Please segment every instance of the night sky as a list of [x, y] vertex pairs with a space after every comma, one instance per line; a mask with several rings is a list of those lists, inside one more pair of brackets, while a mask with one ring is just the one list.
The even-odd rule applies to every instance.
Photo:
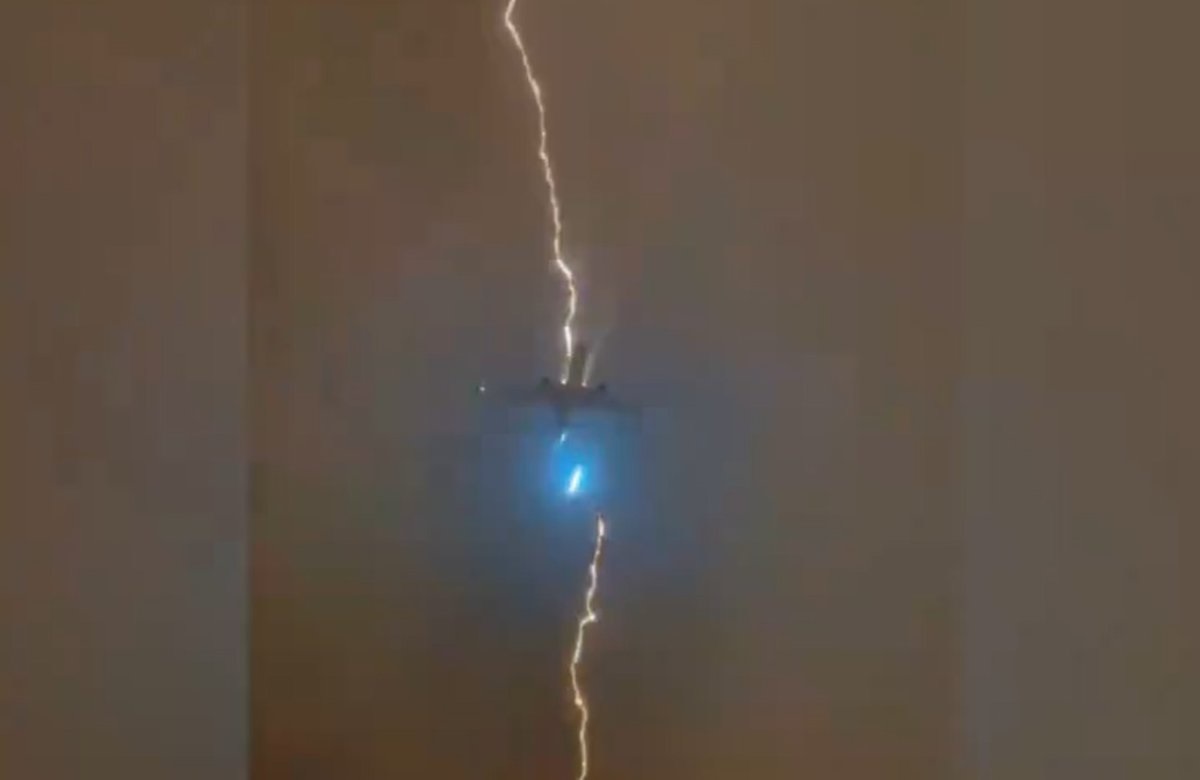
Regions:
[[[545, 90], [569, 254], [582, 279], [581, 335], [599, 344], [597, 378], [648, 409], [640, 432], [601, 426], [588, 441], [611, 535], [583, 672], [593, 713], [591, 777], [665, 780], [1200, 777], [1196, 542], [1200, 375], [1196, 355], [1200, 184], [1192, 11], [1124, 2], [823, 2], [792, 0], [521, 0], [519, 20]], [[0, 269], [0, 393], [0, 778], [568, 779], [576, 776], [575, 723], [565, 673], [594, 532], [585, 508], [563, 500], [546, 421], [481, 406], [476, 383], [521, 384], [558, 371], [562, 290], [552, 269], [533, 106], [496, 1], [449, 0], [65, 3], [24, 0], [1, 12]]]

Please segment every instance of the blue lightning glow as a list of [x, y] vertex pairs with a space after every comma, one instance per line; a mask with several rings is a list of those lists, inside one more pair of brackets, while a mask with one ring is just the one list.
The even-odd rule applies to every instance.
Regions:
[[584, 474], [584, 469], [582, 465], [576, 465], [571, 473], [566, 490], [567, 494], [571, 496], [577, 495], [581, 487]]

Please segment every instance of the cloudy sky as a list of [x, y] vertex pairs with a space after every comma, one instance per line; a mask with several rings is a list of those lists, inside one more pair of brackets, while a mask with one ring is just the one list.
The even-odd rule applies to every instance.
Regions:
[[[581, 334], [601, 345], [596, 375], [649, 410], [641, 432], [598, 430], [588, 444], [612, 531], [584, 676], [592, 701], [594, 778], [1190, 778], [1200, 771], [1192, 733], [1198, 696], [1194, 558], [1200, 375], [1195, 359], [1197, 123], [1187, 10], [1151, 11], [1118, 2], [831, 3], [784, 0], [617, 0], [605, 3], [522, 1], [520, 20], [545, 89], [570, 253], [582, 280]], [[557, 491], [544, 423], [481, 409], [475, 383], [517, 384], [556, 372], [562, 291], [551, 269], [534, 111], [496, 3], [439, 1], [156, 4], [124, 0], [111, 9], [27, 2], [4, 14], [6, 99], [3, 316], [5, 488], [0, 496], [0, 775], [18, 777], [277, 778], [558, 778], [574, 776], [577, 757], [565, 669], [592, 541], [588, 514]]]

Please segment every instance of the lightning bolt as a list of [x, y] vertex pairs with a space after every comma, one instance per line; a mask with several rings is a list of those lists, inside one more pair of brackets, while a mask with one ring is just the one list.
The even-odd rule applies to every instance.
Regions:
[[537, 107], [540, 140], [538, 152], [547, 189], [552, 221], [552, 242], [554, 265], [562, 276], [567, 290], [567, 308], [562, 328], [564, 344], [563, 381], [567, 378], [569, 366], [574, 347], [574, 325], [578, 304], [578, 295], [574, 273], [564, 257], [562, 246], [563, 224], [555, 177], [548, 149], [548, 139], [546, 113], [541, 87], [536, 77], [526, 48], [513, 16], [518, 0], [509, 0], [504, 15], [504, 22], [521, 58], [527, 82]]
[[575, 706], [579, 713], [578, 739], [580, 754], [580, 768], [578, 780], [586, 780], [589, 768], [587, 732], [590, 714], [579, 679], [579, 668], [583, 653], [586, 627], [598, 621], [599, 617], [594, 608], [594, 601], [598, 583], [599, 566], [601, 561], [606, 533], [606, 524], [603, 516], [599, 512], [596, 516], [596, 541], [592, 560], [589, 569], [589, 584], [586, 594], [584, 611], [579, 619], [574, 650], [570, 667], [570, 674]]
[[[547, 190], [552, 227], [552, 248], [554, 265], [563, 279], [567, 294], [567, 305], [562, 327], [564, 350], [562, 381], [567, 380], [575, 343], [574, 324], [578, 307], [578, 293], [575, 276], [563, 253], [563, 219], [553, 167], [548, 148], [547, 115], [541, 85], [537, 79], [527, 49], [513, 17], [518, 0], [508, 0], [504, 15], [504, 23], [520, 55], [527, 83], [537, 108], [539, 138], [538, 153]], [[574, 704], [579, 713], [578, 741], [580, 756], [579, 780], [586, 780], [589, 768], [588, 731], [590, 713], [579, 677], [579, 671], [583, 656], [586, 628], [599, 620], [594, 603], [607, 528], [603, 515], [597, 512], [595, 546], [591, 562], [583, 612], [578, 621], [575, 644], [570, 665], [570, 676]], [[570, 493], [577, 489], [581, 473], [578, 468], [572, 478]], [[560, 445], [566, 436], [565, 430], [559, 440]]]

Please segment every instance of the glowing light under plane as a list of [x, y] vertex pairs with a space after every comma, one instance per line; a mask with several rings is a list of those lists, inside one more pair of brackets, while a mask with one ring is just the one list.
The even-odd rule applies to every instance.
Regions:
[[562, 375], [565, 382], [574, 347], [574, 321], [577, 313], [578, 297], [574, 272], [566, 261], [562, 248], [563, 224], [556, 182], [549, 152], [546, 113], [541, 86], [535, 75], [529, 56], [513, 16], [518, 0], [509, 0], [504, 15], [504, 22], [521, 58], [527, 82], [537, 107], [539, 135], [539, 156], [547, 189], [552, 223], [552, 245], [554, 264], [563, 278], [567, 291], [567, 309], [562, 328], [565, 352], [563, 363]]
[[584, 474], [583, 466], [577, 464], [571, 473], [567, 486], [567, 494], [573, 496], [579, 492]]

